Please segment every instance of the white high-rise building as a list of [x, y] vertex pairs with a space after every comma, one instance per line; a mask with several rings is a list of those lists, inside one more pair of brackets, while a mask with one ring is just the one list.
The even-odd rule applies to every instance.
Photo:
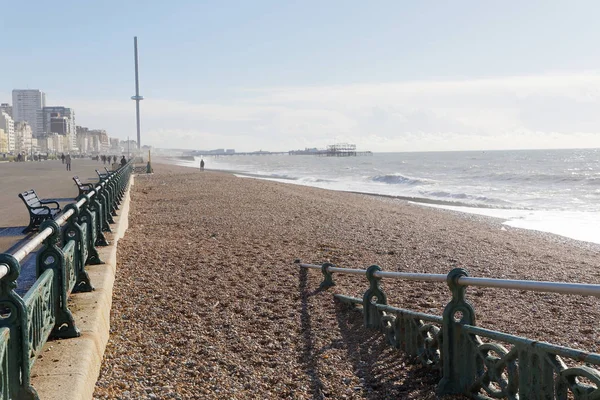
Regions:
[[3, 129], [7, 138], [7, 148], [8, 152], [14, 152], [16, 144], [15, 138], [14, 125], [13, 119], [4, 111], [0, 111], [0, 129]]
[[13, 109], [13, 118], [15, 122], [28, 122], [31, 127], [33, 136], [36, 137], [42, 136], [44, 132], [42, 108], [46, 106], [46, 97], [44, 92], [36, 89], [32, 89], [20, 90], [16, 89], [12, 91]]

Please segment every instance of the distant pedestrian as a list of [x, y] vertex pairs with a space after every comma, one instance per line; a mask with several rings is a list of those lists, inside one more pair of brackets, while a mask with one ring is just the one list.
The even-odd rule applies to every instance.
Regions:
[[71, 171], [71, 158], [70, 154], [67, 154], [65, 158], [66, 165], [66, 169], [67, 171]]
[[121, 166], [125, 166], [127, 162], [127, 161], [124, 155], [123, 155], [120, 161]]
[[203, 170], [204, 170], [205, 163], [203, 159], [202, 159], [200, 163], [200, 169]]
[[117, 161], [117, 157], [115, 154], [113, 157], [113, 163], [116, 163]]
[[63, 165], [65, 162], [65, 158], [66, 158], [64, 153], [62, 153], [61, 158]]

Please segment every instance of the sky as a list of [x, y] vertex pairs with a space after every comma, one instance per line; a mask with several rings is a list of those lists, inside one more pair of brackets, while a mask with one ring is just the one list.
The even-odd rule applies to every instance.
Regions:
[[356, 143], [359, 150], [384, 151], [422, 151], [600, 147], [600, 5], [598, 1], [400, 1], [313, 0], [293, 1], [154, 1], [105, 0], [98, 2], [67, 0], [54, 4], [37, 0], [4, 2], [1, 9], [0, 102], [11, 102], [11, 90], [27, 88], [44, 90], [48, 105], [61, 105], [74, 108], [78, 125], [107, 130], [111, 137], [136, 138], [135, 122], [133, 36], [139, 37], [142, 128], [142, 144], [165, 148], [260, 150], [283, 151], [343, 142]]

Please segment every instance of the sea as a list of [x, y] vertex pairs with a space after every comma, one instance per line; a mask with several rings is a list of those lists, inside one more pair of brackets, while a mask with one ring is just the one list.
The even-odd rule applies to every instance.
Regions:
[[507, 226], [546, 232], [586, 242], [600, 243], [600, 149], [569, 149], [565, 150], [472, 151], [464, 152], [434, 152], [374, 153], [370, 155], [351, 157], [332, 157], [309, 155], [259, 155], [205, 156], [178, 160], [177, 164], [199, 169], [200, 158], [205, 159], [206, 169], [229, 171], [241, 177], [256, 178], [339, 191], [359, 192], [401, 198], [426, 207], [434, 207], [498, 218]]

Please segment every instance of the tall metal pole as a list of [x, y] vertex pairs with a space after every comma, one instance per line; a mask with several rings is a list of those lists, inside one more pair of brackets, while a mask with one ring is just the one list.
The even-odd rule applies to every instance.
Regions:
[[132, 96], [131, 99], [136, 101], [136, 111], [137, 133], [137, 146], [139, 151], [141, 146], [140, 129], [140, 101], [143, 100], [143, 96], [140, 96], [139, 91], [139, 84], [138, 61], [138, 54], [137, 41], [137, 37], [134, 37], [134, 47], [135, 69], [135, 86], [136, 92], [135, 96]]

